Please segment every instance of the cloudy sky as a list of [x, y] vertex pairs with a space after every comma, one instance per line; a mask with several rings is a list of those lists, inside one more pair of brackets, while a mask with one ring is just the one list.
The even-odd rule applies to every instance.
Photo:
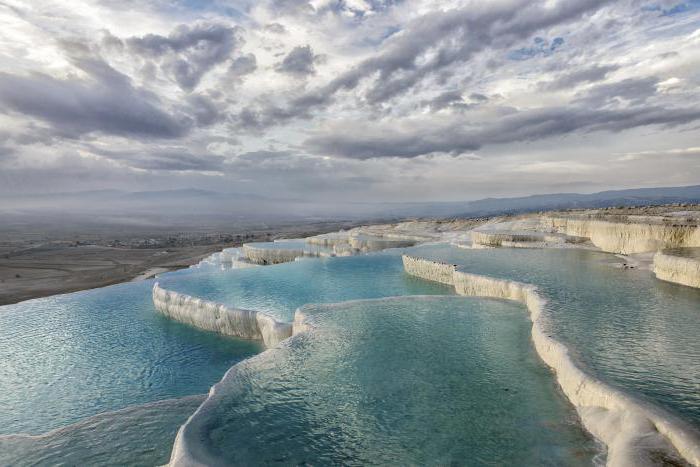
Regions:
[[306, 199], [371, 201], [456, 200], [553, 192], [592, 192], [612, 188], [700, 184], [700, 1], [506, 0], [473, 1], [397, 0], [0, 0], [0, 192], [50, 192], [104, 189], [140, 190], [198, 188]]

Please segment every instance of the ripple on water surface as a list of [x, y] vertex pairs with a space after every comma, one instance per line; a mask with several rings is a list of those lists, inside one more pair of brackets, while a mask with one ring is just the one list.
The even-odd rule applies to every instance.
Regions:
[[88, 465], [93, 466], [138, 465], [145, 466], [162, 465], [168, 462], [173, 442], [179, 427], [197, 408], [207, 396], [195, 395], [126, 408], [116, 412], [104, 413], [39, 436], [21, 435], [0, 435], [0, 465], [17, 466], [58, 465], [77, 466]]
[[658, 280], [648, 271], [611, 267], [611, 263], [619, 260], [612, 255], [582, 250], [525, 250], [517, 249], [466, 250], [443, 245], [418, 247], [413, 254], [460, 265], [463, 270], [537, 285], [547, 299], [552, 328], [558, 338], [569, 347], [586, 366], [587, 371], [616, 386], [653, 401], [700, 427], [700, 307], [700, 290]]
[[490, 465], [590, 465], [595, 445], [579, 426], [574, 412], [557, 389], [553, 376], [537, 357], [531, 343], [526, 309], [513, 303], [452, 296], [395, 299], [352, 302], [338, 306], [308, 306], [319, 328], [236, 366], [187, 429], [187, 440], [205, 440], [190, 446], [207, 462], [243, 465], [278, 463], [286, 465], [315, 464], [387, 464], [398, 465], [463, 463]]
[[229, 270], [218, 274], [199, 273], [173, 274], [160, 280], [160, 285], [164, 288], [241, 308], [263, 311], [283, 320], [291, 321], [295, 310], [300, 306], [312, 303], [332, 303], [346, 300], [420, 294], [452, 294], [451, 287], [422, 280], [405, 274], [400, 256], [401, 249], [386, 253], [362, 255], [363, 256], [307, 259], [288, 263], [250, 269]]
[[22, 433], [39, 434], [67, 425], [96, 414], [157, 400], [204, 393], [235, 363], [259, 352], [262, 348], [258, 343], [227, 338], [198, 330], [165, 318], [155, 311], [151, 297], [152, 280], [35, 300], [0, 307], [0, 430], [0, 434]]

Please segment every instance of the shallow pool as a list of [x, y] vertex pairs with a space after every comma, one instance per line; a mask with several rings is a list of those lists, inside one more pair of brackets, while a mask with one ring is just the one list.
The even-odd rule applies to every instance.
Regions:
[[294, 337], [281, 346], [236, 366], [188, 426], [185, 436], [198, 460], [209, 464], [258, 465], [270, 464], [293, 465], [451, 465], [589, 465], [596, 452], [594, 441], [581, 430], [573, 410], [558, 390], [551, 373], [537, 357], [531, 344], [527, 309], [511, 302], [450, 296], [446, 297], [412, 297], [354, 302], [335, 306], [305, 306], [305, 311], [313, 315], [317, 330]]
[[321, 258], [309, 258], [282, 264], [246, 269], [235, 269], [216, 274], [193, 272], [169, 275], [158, 281], [163, 288], [226, 304], [235, 307], [263, 311], [285, 321], [292, 321], [294, 312], [300, 306], [311, 303], [330, 303], [355, 299], [422, 294], [452, 294], [452, 287], [424, 281], [405, 274], [400, 255], [402, 250], [393, 250], [389, 252], [349, 257]]
[[616, 386], [651, 400], [700, 427], [700, 295], [700, 290], [657, 280], [649, 271], [612, 267], [620, 260], [612, 255], [584, 250], [504, 249], [472, 250], [455, 248], [447, 245], [418, 246], [412, 254], [460, 265], [463, 270], [537, 285], [548, 300], [547, 308], [552, 318], [552, 330], [558, 339], [572, 349], [587, 371]]
[[0, 307], [0, 434], [21, 433], [40, 434], [96, 414], [163, 399], [204, 393], [235, 363], [261, 351], [260, 343], [229, 338], [198, 330], [168, 319], [156, 312], [151, 299], [152, 281], [126, 283], [99, 289], [33, 300]]
[[[421, 246], [353, 257], [304, 259], [290, 263], [246, 269], [230, 269], [230, 258], [223, 254], [198, 267], [167, 274], [158, 279], [162, 287], [236, 307], [260, 310], [290, 322], [298, 306], [409, 295], [440, 295], [444, 297], [357, 302], [330, 313], [316, 306], [324, 331], [298, 338], [238, 366], [242, 380], [227, 382], [225, 408], [208, 427], [205, 452], [236, 447], [234, 462], [248, 463], [260, 456], [293, 462], [317, 458], [329, 463], [425, 463], [430, 461], [463, 463], [472, 452], [476, 463], [517, 464], [589, 464], [596, 449], [577, 423], [575, 413], [559, 392], [553, 376], [533, 353], [526, 310], [511, 303], [454, 297], [452, 287], [418, 279], [403, 272], [401, 252], [462, 265], [466, 271], [536, 284], [547, 299], [555, 337], [569, 346], [588, 371], [607, 382], [651, 400], [700, 426], [700, 290], [658, 281], [647, 271], [612, 267], [618, 260], [612, 255], [581, 250], [461, 249], [442, 244]], [[158, 415], [154, 401], [205, 393], [233, 365], [262, 351], [260, 344], [203, 332], [158, 315], [151, 301], [152, 280], [29, 301], [0, 308], [0, 434], [39, 433], [74, 423], [64, 431], [40, 438], [0, 438], [0, 451], [14, 452], [15, 458], [0, 456], [0, 465], [32, 451], [36, 459], [60, 459], [62, 448], [69, 460], [109, 464], [165, 462], [172, 434], [196, 405], [196, 399], [175, 399], [178, 415]], [[155, 425], [140, 438], [142, 450], [124, 451], [134, 432], [127, 429], [130, 423], [146, 423], [143, 413]], [[94, 424], [98, 450], [81, 450], [85, 427]], [[111, 418], [94, 415], [124, 409]], [[247, 430], [233, 425], [243, 419]], [[124, 437], [112, 436], [119, 429]]]

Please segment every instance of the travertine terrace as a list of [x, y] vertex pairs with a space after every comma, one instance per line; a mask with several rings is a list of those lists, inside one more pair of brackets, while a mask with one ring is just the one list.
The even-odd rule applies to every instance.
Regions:
[[158, 311], [173, 319], [198, 328], [226, 335], [249, 339], [262, 340], [268, 348], [291, 336], [292, 328], [291, 323], [283, 323], [264, 313], [252, 310], [236, 309], [220, 304], [196, 298], [183, 294], [162, 289], [157, 282], [153, 288], [153, 302]]
[[689, 462], [695, 465], [700, 464], [700, 433], [687, 423], [657, 407], [648, 404], [618, 390], [587, 374], [577, 366], [564, 345], [548, 334], [545, 307], [546, 301], [533, 285], [462, 272], [456, 266], [404, 255], [403, 262], [406, 272], [417, 277], [454, 285], [456, 292], [461, 295], [490, 297], [518, 301], [528, 308], [532, 322], [532, 338], [538, 354], [555, 372], [562, 390], [577, 409], [583, 423], [590, 432], [608, 446], [608, 466], [655, 465], [657, 452], [661, 450], [676, 451]]
[[655, 254], [653, 261], [653, 271], [658, 279], [676, 283], [692, 287], [700, 288], [700, 258], [694, 257], [685, 257], [671, 251], [660, 251]]

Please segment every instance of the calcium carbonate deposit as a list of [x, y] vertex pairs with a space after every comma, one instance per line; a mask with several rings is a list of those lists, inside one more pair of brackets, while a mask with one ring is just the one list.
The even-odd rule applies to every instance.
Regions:
[[663, 280], [680, 284], [692, 287], [700, 288], [700, 249], [695, 249], [689, 248], [664, 251], [660, 251], [655, 254], [653, 261], [653, 270], [657, 278]]
[[[214, 465], [463, 464], [473, 462], [500, 465], [700, 465], [700, 318], [700, 298], [697, 249], [700, 237], [693, 217], [604, 218], [581, 212], [472, 221], [413, 221], [354, 229], [302, 239], [249, 244], [212, 255], [193, 268], [160, 275], [157, 281], [138, 282], [4, 306], [0, 315], [0, 350], [5, 355], [0, 373], [0, 461], [1, 465], [32, 465], [37, 463]], [[652, 272], [635, 266], [638, 260], [620, 254], [655, 253]]]
[[262, 340], [268, 348], [291, 336], [292, 326], [288, 323], [280, 322], [265, 313], [256, 311], [232, 308], [219, 304], [195, 298], [160, 288], [158, 282], [153, 285], [153, 301], [157, 310], [169, 317], [176, 320], [202, 329], [240, 338]]
[[659, 221], [648, 222], [641, 222], [636, 219], [624, 221], [615, 221], [570, 217], [545, 217], [541, 218], [544, 227], [568, 235], [589, 238], [594, 245], [608, 252], [627, 254], [647, 252], [653, 252], [666, 248], [691, 247], [700, 247], [700, 226], [694, 223], [675, 223]]
[[642, 465], [654, 465], [658, 451], [665, 451], [672, 456], [678, 452], [686, 460], [696, 465], [700, 463], [700, 432], [691, 425], [658, 408], [644, 403], [588, 375], [577, 367], [571, 359], [567, 348], [549, 335], [543, 314], [544, 300], [535, 287], [530, 285], [459, 271], [455, 265], [404, 255], [403, 264], [408, 273], [429, 280], [451, 283], [459, 295], [500, 298], [517, 301], [527, 306], [531, 316], [533, 341], [540, 356], [556, 373], [559, 382], [564, 392], [577, 408], [585, 426], [608, 446], [608, 465], [615, 466]]

